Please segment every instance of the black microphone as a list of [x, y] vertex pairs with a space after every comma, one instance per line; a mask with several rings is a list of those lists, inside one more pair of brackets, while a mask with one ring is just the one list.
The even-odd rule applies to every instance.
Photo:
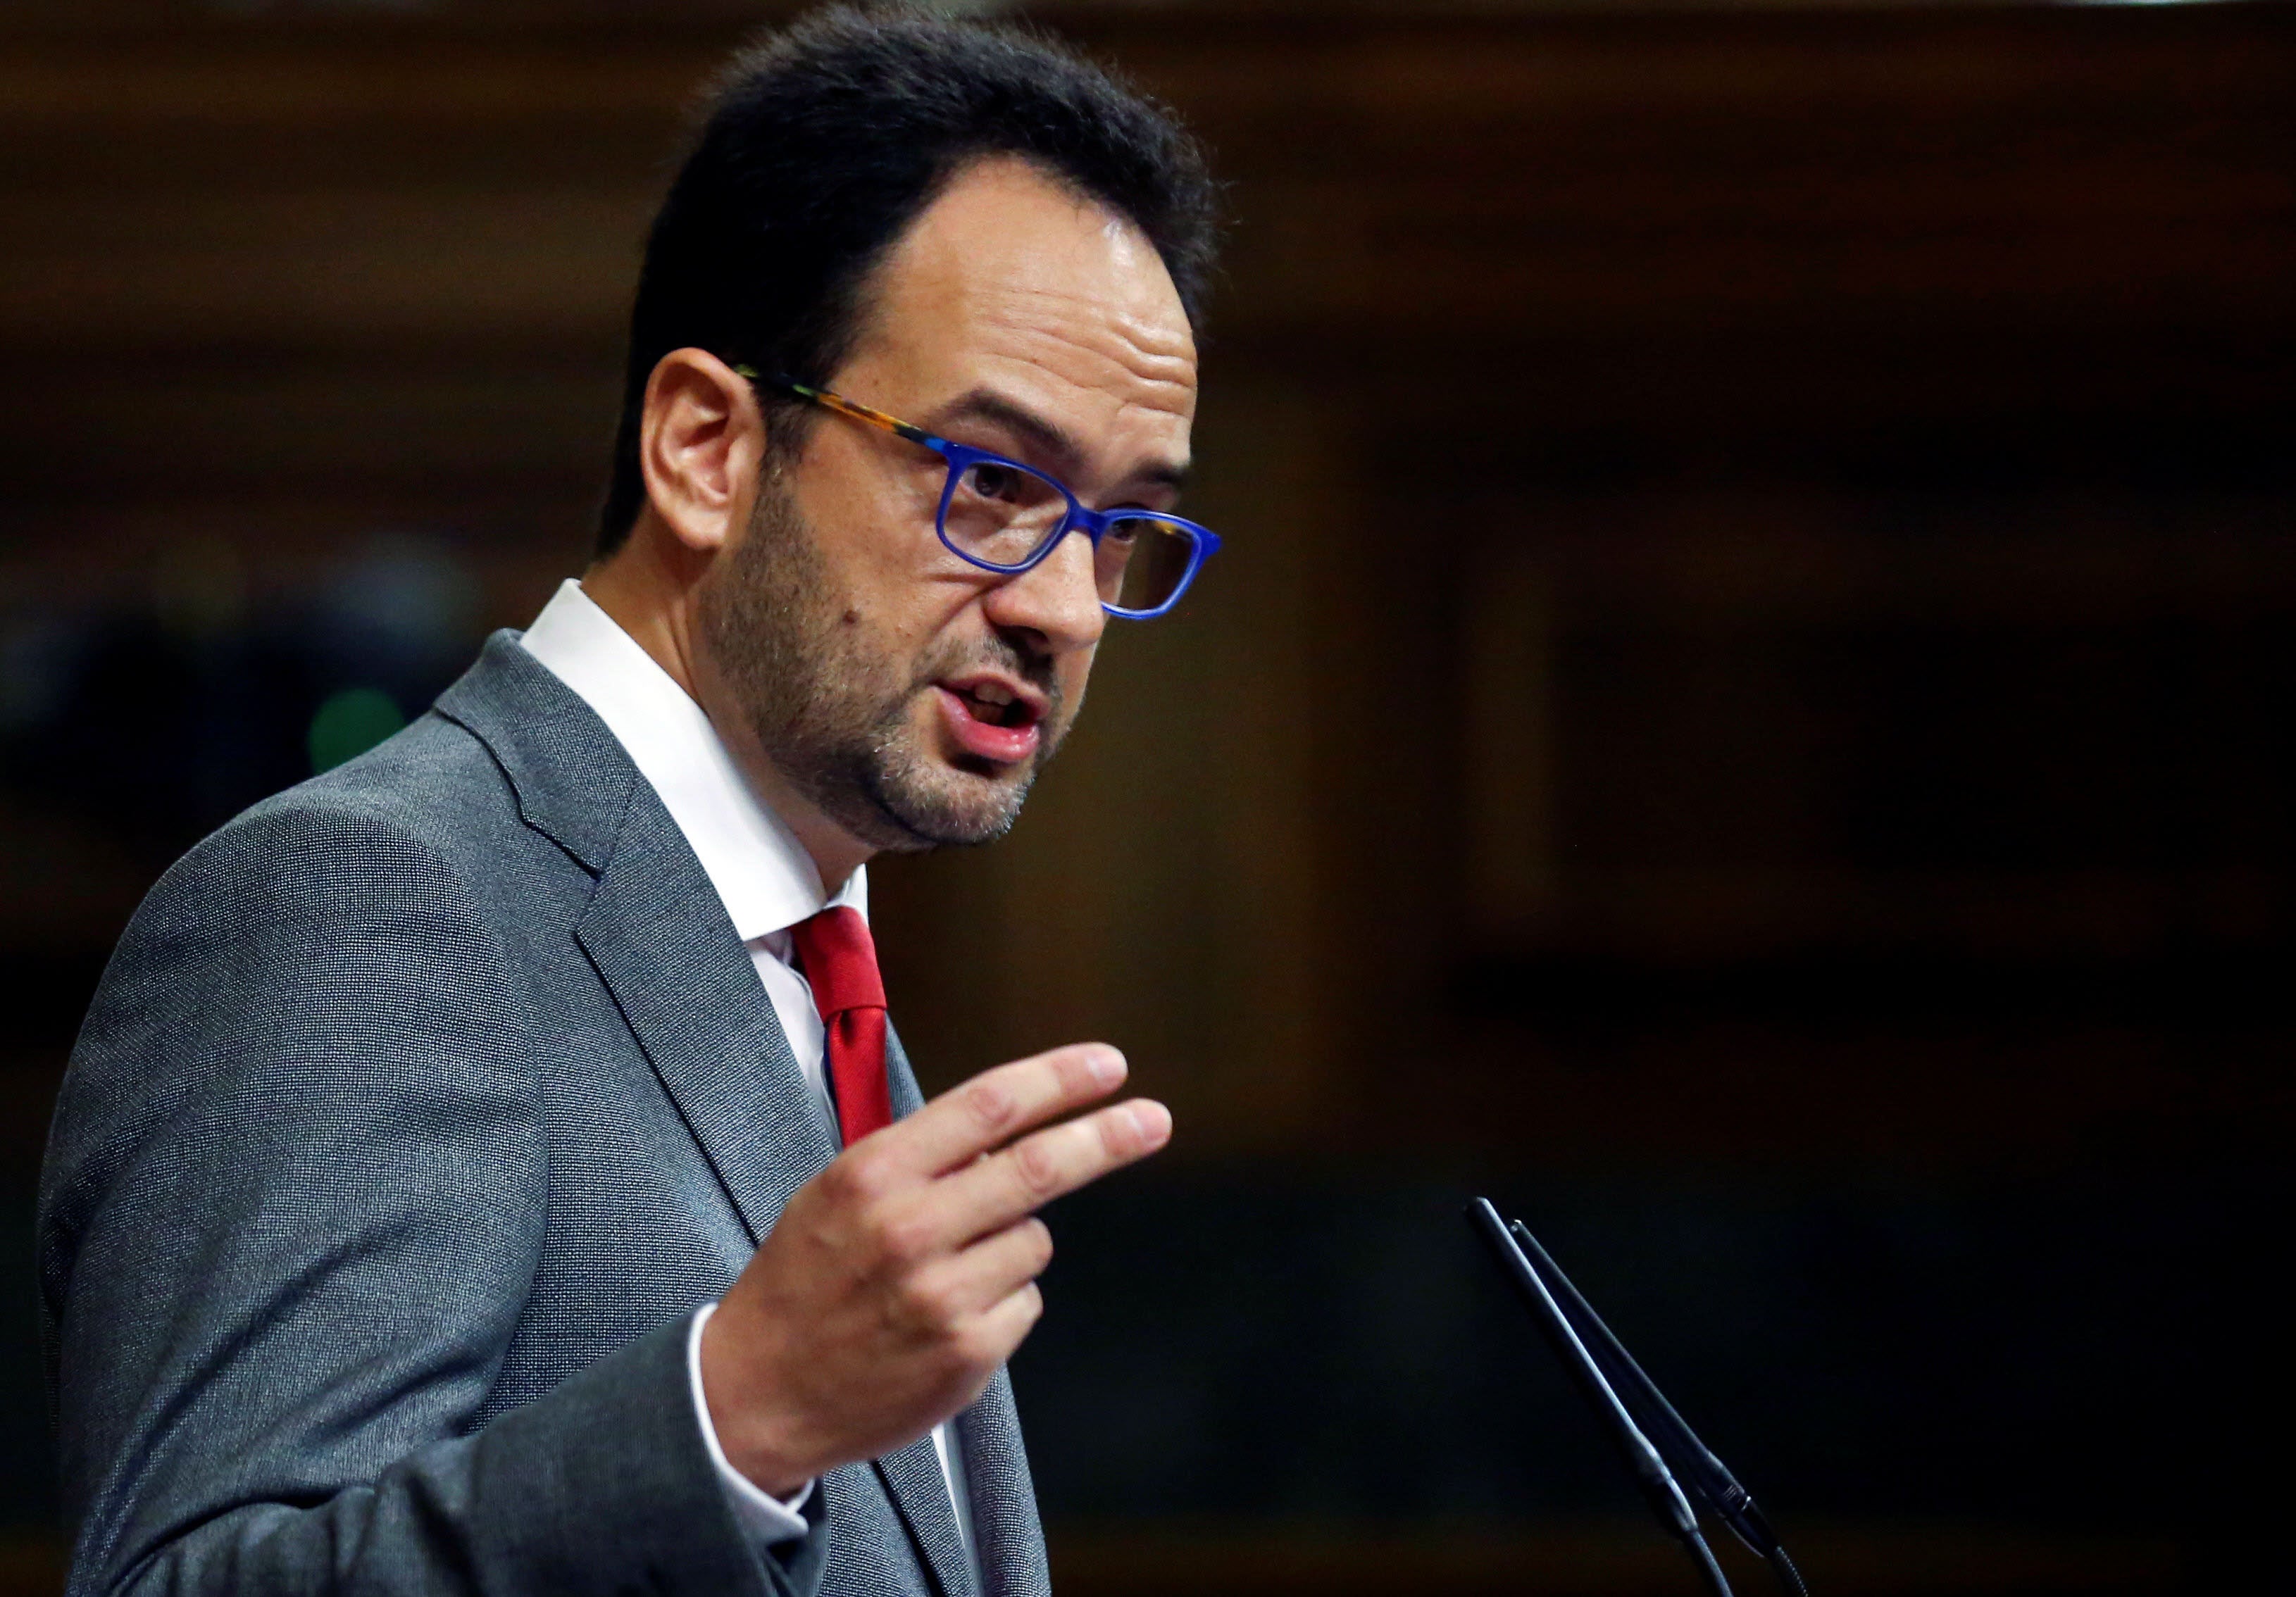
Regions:
[[1768, 1563], [1791, 1597], [1808, 1597], [1800, 1574], [1751, 1496], [1714, 1454], [1704, 1445], [1523, 1224], [1519, 1220], [1510, 1223], [1510, 1235], [1546, 1288], [1619, 1397], [1661, 1454], [1713, 1513], [1724, 1521], [1747, 1547]]
[[1488, 1200], [1479, 1197], [1469, 1206], [1467, 1216], [1489, 1245], [1501, 1265], [1521, 1291], [1543, 1332], [1587, 1399], [1607, 1421], [1625, 1459], [1661, 1525], [1685, 1544], [1713, 1597], [1732, 1597], [1731, 1589], [1701, 1531], [1695, 1516], [1661, 1456], [1641, 1430], [1534, 1265]]

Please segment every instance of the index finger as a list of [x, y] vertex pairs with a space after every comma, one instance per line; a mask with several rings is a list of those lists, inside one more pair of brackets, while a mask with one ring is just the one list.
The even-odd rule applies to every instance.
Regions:
[[1121, 1053], [1106, 1044], [1080, 1043], [988, 1069], [936, 1098], [913, 1114], [866, 1139], [882, 1144], [876, 1156], [911, 1174], [931, 1178], [957, 1168], [1044, 1122], [1110, 1095], [1124, 1081], [1128, 1068]]

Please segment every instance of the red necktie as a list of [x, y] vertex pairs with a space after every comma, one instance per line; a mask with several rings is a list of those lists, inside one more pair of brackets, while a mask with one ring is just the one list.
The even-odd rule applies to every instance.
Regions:
[[889, 1124], [892, 1119], [886, 1066], [886, 1002], [871, 933], [861, 913], [851, 907], [828, 908], [791, 929], [800, 966], [810, 987], [824, 1026], [827, 1060], [844, 1143], [849, 1146]]

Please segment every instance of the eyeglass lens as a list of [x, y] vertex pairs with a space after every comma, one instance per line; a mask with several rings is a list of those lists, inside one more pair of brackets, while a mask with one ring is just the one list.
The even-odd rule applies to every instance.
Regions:
[[1056, 482], [1018, 467], [992, 460], [966, 463], [947, 495], [942, 516], [942, 533], [960, 553], [989, 566], [1014, 568], [1023, 565], [1062, 528], [1070, 506], [1067, 495]]
[[1194, 556], [1196, 538], [1184, 528], [1152, 515], [1115, 519], [1109, 525], [1099, 545], [1100, 585], [1103, 602], [1120, 610], [1140, 612], [1156, 610], [1172, 599], [1188, 576]]
[[[960, 553], [988, 566], [1010, 569], [1021, 567], [1062, 531], [1071, 502], [1055, 481], [1005, 462], [977, 461], [964, 464], [951, 485], [943, 509], [942, 533]], [[1154, 610], [1170, 600], [1188, 574], [1196, 540], [1184, 527], [1145, 512], [1112, 520], [1095, 548], [1095, 578], [1103, 602], [1128, 612]]]

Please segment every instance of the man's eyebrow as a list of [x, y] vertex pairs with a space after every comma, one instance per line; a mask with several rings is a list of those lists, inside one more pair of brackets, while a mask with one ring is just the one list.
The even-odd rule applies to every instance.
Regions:
[[[1072, 473], [1084, 463], [1084, 452], [1074, 438], [1057, 424], [992, 389], [975, 389], [938, 412], [934, 431], [957, 421], [974, 420], [999, 426], [1021, 436], [1056, 461], [1063, 476]], [[1177, 490], [1185, 486], [1192, 470], [1186, 462], [1151, 461], [1129, 474], [1128, 479]]]

